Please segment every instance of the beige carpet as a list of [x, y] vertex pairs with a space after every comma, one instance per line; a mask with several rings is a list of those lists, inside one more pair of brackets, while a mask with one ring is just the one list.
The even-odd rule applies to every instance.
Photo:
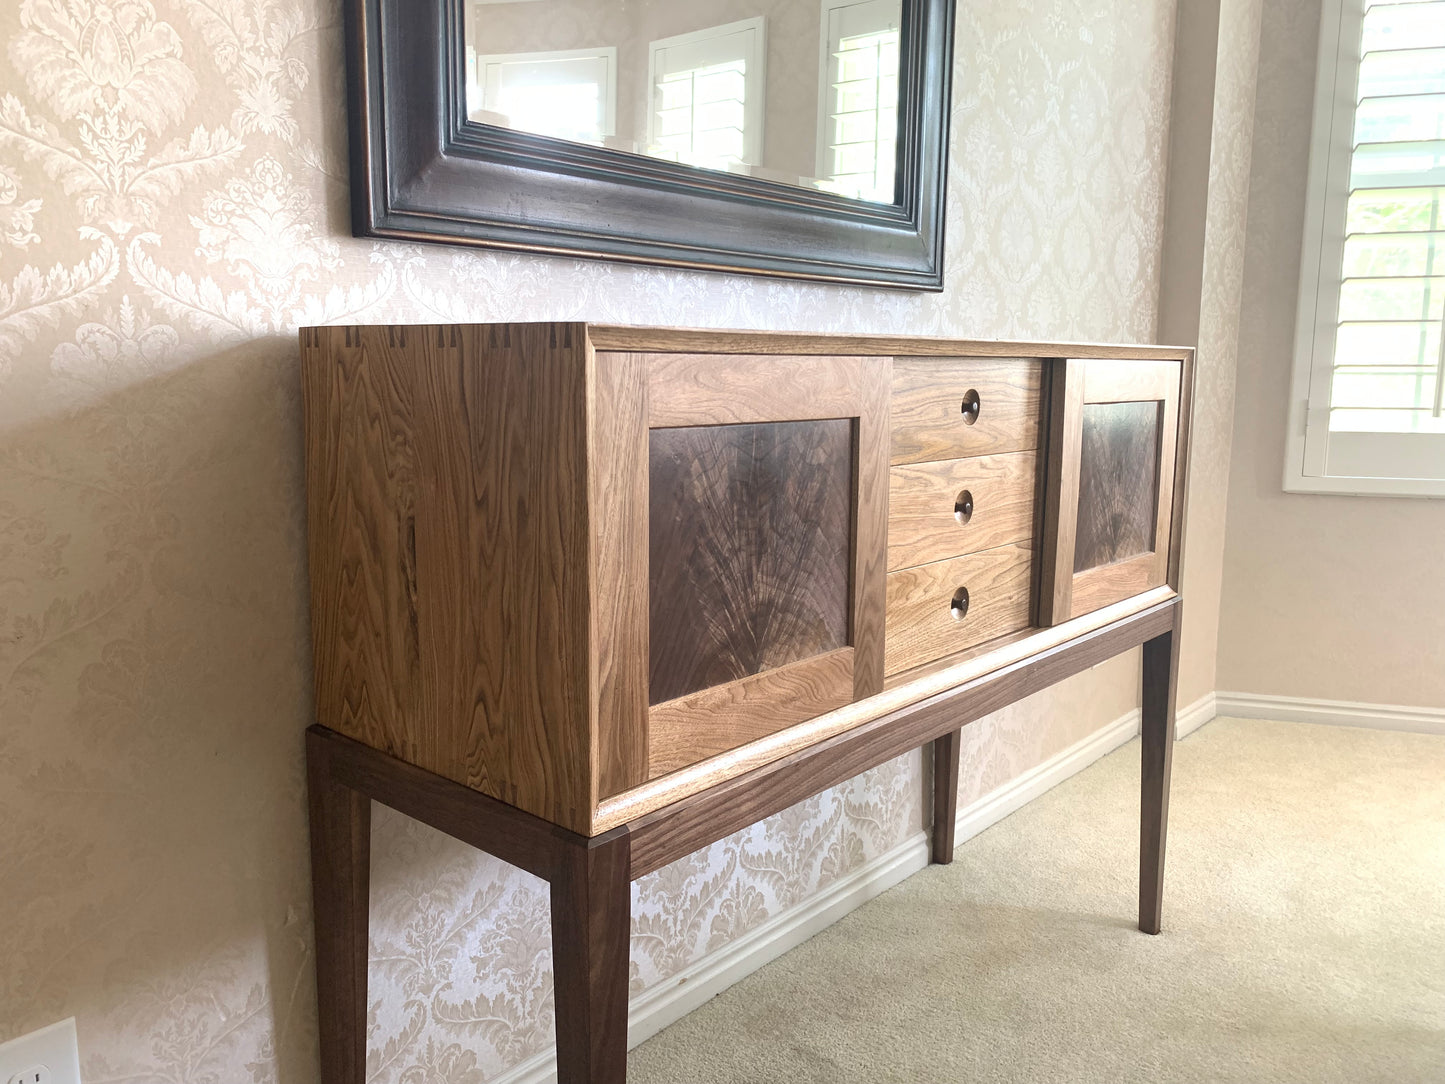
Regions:
[[1445, 738], [1287, 723], [1216, 720], [1176, 746], [1164, 934], [1152, 938], [1135, 931], [1138, 742], [1133, 742], [959, 848], [955, 864], [923, 871], [742, 982], [631, 1053], [631, 1084], [874, 1084], [878, 1082], [1263, 1082], [1445, 1084]]

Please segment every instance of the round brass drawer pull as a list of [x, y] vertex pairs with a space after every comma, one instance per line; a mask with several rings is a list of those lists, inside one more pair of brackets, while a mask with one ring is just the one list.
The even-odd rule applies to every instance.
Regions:
[[970, 490], [963, 490], [957, 495], [954, 512], [955, 517], [960, 524], [968, 524], [974, 511], [974, 499]]
[[953, 619], [961, 622], [967, 614], [970, 602], [968, 588], [960, 587], [955, 592], [951, 601], [950, 612]]
[[980, 396], [975, 389], [970, 389], [965, 393], [961, 406], [961, 410], [965, 424], [972, 425], [978, 420], [981, 408]]

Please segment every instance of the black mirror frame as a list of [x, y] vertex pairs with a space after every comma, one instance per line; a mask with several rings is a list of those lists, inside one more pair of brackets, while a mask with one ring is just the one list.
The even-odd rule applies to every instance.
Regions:
[[462, 0], [345, 0], [353, 231], [357, 236], [462, 244], [544, 253], [860, 284], [941, 290], [943, 278], [944, 213], [955, 0], [903, 0], [902, 86], [899, 125], [898, 201], [883, 205], [470, 122], [464, 106]]

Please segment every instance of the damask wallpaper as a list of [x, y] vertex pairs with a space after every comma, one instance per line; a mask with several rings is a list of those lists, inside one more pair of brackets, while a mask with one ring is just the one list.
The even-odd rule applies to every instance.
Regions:
[[[7, 888], [0, 1038], [76, 1014], [86, 1082], [305, 1082], [316, 1078], [301, 733], [311, 720], [295, 327], [320, 322], [583, 319], [785, 329], [1149, 341], [1154, 338], [1174, 0], [960, 0], [945, 292], [926, 296], [355, 240], [348, 236], [340, 28], [336, 5], [320, 0], [15, 0], [0, 7], [0, 768], [0, 883]], [[551, 1033], [545, 899], [536, 883], [397, 816], [379, 813], [375, 840], [371, 1075], [375, 1082], [481, 1084], [548, 1045]], [[633, 990], [645, 989], [916, 833], [922, 823], [922, 761], [915, 753], [651, 876], [634, 887]], [[965, 802], [1026, 770], [1134, 706], [1138, 662], [1126, 657], [968, 729], [963, 768]]]

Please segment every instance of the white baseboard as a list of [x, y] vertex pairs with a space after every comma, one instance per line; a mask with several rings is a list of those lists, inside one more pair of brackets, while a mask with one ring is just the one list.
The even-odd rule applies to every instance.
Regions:
[[[752, 932], [689, 965], [682, 972], [632, 998], [629, 1008], [629, 1049], [636, 1046], [772, 960], [804, 942], [851, 911], [929, 865], [930, 835], [923, 831], [822, 890], [810, 900], [776, 916]], [[958, 811], [954, 840], [957, 846], [1129, 741], [1139, 731], [1139, 710], [1135, 710]], [[514, 1066], [495, 1079], [495, 1084], [552, 1084], [555, 1080], [555, 1052], [549, 1048]]]
[[1107, 726], [1024, 773], [960, 810], [956, 822], [955, 841], [958, 845], [1001, 820], [1060, 783], [1126, 743], [1139, 733], [1140, 711], [1134, 709]]
[[1175, 734], [1177, 740], [1184, 738], [1215, 718], [1219, 712], [1216, 693], [1209, 692], [1192, 703], [1176, 710]]
[[1445, 708], [1413, 707], [1296, 697], [1221, 691], [1215, 695], [1218, 715], [1251, 719], [1281, 720], [1445, 735]]

